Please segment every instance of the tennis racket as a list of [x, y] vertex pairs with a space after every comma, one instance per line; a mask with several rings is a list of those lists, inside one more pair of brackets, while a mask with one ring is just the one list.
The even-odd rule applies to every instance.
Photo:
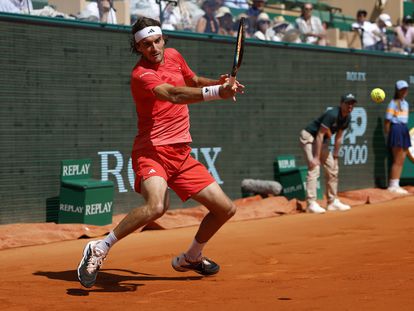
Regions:
[[244, 25], [245, 18], [241, 18], [239, 24], [238, 32], [237, 36], [236, 47], [234, 55], [233, 65], [231, 73], [229, 80], [229, 85], [234, 85], [236, 78], [237, 73], [239, 68], [240, 68], [242, 61], [244, 48], [245, 34], [245, 23]]

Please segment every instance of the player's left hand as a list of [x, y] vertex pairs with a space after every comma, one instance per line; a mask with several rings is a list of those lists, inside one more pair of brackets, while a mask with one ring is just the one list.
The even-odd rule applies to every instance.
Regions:
[[227, 99], [232, 98], [233, 101], [236, 101], [236, 95], [237, 93], [242, 94], [244, 93], [244, 85], [240, 84], [237, 80], [234, 85], [231, 85], [227, 82], [221, 85], [220, 96], [223, 98]]
[[222, 84], [219, 91], [219, 94], [221, 98], [226, 99], [233, 98], [234, 102], [235, 100], [236, 92], [237, 88], [236, 84], [232, 85], [231, 85], [227, 82], [226, 82]]
[[[235, 80], [236, 92], [241, 94], [244, 93], [244, 89], [246, 87], [237, 80]], [[219, 83], [220, 84], [228, 83], [229, 81], [230, 75], [228, 74], [224, 74], [220, 76]]]
[[228, 85], [229, 81], [229, 74], [225, 74], [220, 76], [219, 83], [222, 84], [223, 88], [230, 87], [235, 91], [234, 96], [232, 96], [233, 101], [236, 101], [236, 93], [243, 94], [245, 86], [242, 84], [237, 80], [235, 80], [235, 82], [233, 86]]

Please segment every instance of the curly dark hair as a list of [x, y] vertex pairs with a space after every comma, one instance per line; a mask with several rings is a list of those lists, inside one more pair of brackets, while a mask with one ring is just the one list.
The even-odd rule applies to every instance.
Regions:
[[[143, 17], [139, 17], [132, 27], [131, 33], [132, 35], [130, 39], [130, 44], [131, 52], [140, 55], [141, 53], [137, 50], [136, 45], [135, 39], [134, 37], [135, 33], [145, 28], [146, 27], [152, 26], [156, 26], [161, 27], [161, 26], [160, 22], [151, 18]], [[169, 38], [165, 35], [163, 35], [163, 37], [166, 44]]]

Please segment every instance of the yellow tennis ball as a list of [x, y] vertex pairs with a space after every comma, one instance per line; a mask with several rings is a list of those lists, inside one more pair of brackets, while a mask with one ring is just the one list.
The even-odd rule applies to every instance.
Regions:
[[382, 103], [385, 99], [386, 96], [384, 91], [380, 88], [376, 88], [371, 91], [371, 99], [376, 103]]

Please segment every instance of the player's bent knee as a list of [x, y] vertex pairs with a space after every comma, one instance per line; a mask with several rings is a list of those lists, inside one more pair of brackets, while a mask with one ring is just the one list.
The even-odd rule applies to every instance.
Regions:
[[165, 212], [166, 210], [165, 205], [162, 203], [154, 203], [152, 204], [148, 204], [147, 208], [147, 212], [148, 216], [151, 220], [160, 218]]
[[236, 205], [232, 202], [231, 201], [229, 205], [226, 209], [226, 212], [225, 216], [228, 220], [229, 219], [234, 216], [237, 210], [237, 209]]

